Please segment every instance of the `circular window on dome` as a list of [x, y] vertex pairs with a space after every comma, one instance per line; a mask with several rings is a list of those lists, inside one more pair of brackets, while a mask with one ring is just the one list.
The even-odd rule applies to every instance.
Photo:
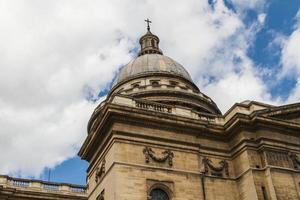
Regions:
[[152, 190], [150, 194], [151, 198], [151, 200], [168, 200], [170, 199], [167, 193], [163, 190], [159, 188], [156, 188]]

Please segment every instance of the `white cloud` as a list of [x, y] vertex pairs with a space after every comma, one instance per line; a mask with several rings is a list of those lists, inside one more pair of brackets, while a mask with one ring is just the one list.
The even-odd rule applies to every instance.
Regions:
[[300, 101], [300, 77], [299, 79], [298, 77], [297, 82], [295, 86], [291, 92], [291, 95], [290, 93], [288, 100], [287, 98], [287, 103], [295, 103]]
[[[0, 72], [0, 138], [0, 151], [5, 153], [0, 155], [0, 173], [18, 173], [23, 176], [30, 175], [38, 175], [44, 167], [51, 167], [76, 154], [79, 146], [86, 135], [86, 123], [96, 104], [86, 101], [87, 97], [95, 98], [100, 90], [105, 89], [113, 78], [119, 67], [129, 61], [133, 55], [128, 53], [137, 43], [137, 38], [146, 31], [142, 20], [149, 17], [153, 20], [152, 32], [157, 34], [161, 40], [161, 47], [165, 54], [177, 60], [186, 67], [200, 87], [204, 91], [216, 101], [224, 111], [235, 102], [250, 99], [266, 101], [272, 101], [270, 96], [258, 73], [254, 69], [250, 59], [246, 56], [246, 52], [256, 32], [259, 27], [255, 25], [249, 28], [245, 27], [238, 14], [228, 9], [221, 0], [215, 1], [212, 8], [206, 1], [190, 0], [183, 1], [179, 0], [170, 1], [164, 0], [145, 0], [139, 1], [119, 0], [105, 1], [99, 0], [81, 1], [77, 0], [69, 1], [18, 1], [10, 0], [0, 2]], [[40, 161], [32, 164], [32, 160]], [[212, 81], [207, 77], [213, 77]]]
[[299, 51], [300, 39], [300, 28], [299, 28], [295, 30], [285, 42], [284, 45], [282, 52], [283, 72], [286, 75], [299, 75], [300, 73], [300, 55]]
[[223, 112], [227, 111], [230, 106], [237, 102], [242, 102], [246, 100], [252, 100], [259, 101], [272, 104], [277, 104], [281, 103], [280, 98], [276, 99], [272, 99], [271, 95], [269, 94], [268, 89], [259, 76], [254, 72], [249, 70], [245, 70], [240, 73], [232, 73], [228, 74], [223, 78], [219, 80], [209, 84], [204, 88], [207, 94], [211, 97], [216, 100], [219, 107]]
[[[1, 1], [0, 10], [1, 35], [0, 40], [0, 92], [0, 151], [5, 153], [0, 154], [0, 173], [7, 173], [37, 176], [46, 166], [51, 167], [76, 154], [79, 146], [86, 135], [86, 127], [87, 121], [97, 103], [88, 102], [84, 97], [88, 91], [95, 97], [100, 90], [105, 88], [110, 80], [112, 80], [119, 66], [129, 61], [131, 56], [128, 52], [133, 46], [133, 42], [125, 36], [107, 19], [105, 13], [109, 7], [97, 13], [101, 2], [94, 2], [96, 7], [91, 4], [81, 3], [81, 1], [72, 1], [71, 5], [64, 1], [46, 2], [32, 1]], [[38, 161], [33, 166], [32, 161]]]
[[299, 101], [300, 101], [300, 77], [299, 79], [300, 71], [300, 54], [299, 50], [300, 42], [300, 10], [299, 10], [295, 18], [297, 21], [295, 25], [295, 29], [289, 37], [285, 38], [282, 43], [283, 46], [282, 51], [282, 56], [281, 60], [282, 64], [282, 71], [280, 76], [281, 78], [283, 77], [296, 78], [297, 83], [296, 84], [287, 100], [288, 103], [293, 103]]
[[262, 13], [258, 15], [258, 19], [259, 23], [264, 24], [266, 17], [267, 16], [266, 13]]
[[1, 173], [28, 174], [38, 176], [41, 171], [45, 166], [52, 167], [70, 157], [73, 156], [79, 145], [85, 135], [86, 129], [82, 124], [87, 123], [87, 119], [95, 106], [85, 101], [80, 102], [72, 103], [62, 109], [58, 109], [54, 107], [45, 107], [41, 109], [21, 109], [16, 112], [16, 110], [6, 105], [1, 105], [0, 125], [1, 127], [1, 139], [0, 143], [2, 152], [0, 155], [1, 163]]

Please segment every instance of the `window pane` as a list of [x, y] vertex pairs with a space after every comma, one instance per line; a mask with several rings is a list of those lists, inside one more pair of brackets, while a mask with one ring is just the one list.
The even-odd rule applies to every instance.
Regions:
[[160, 189], [155, 189], [153, 190], [152, 190], [150, 194], [151, 196], [151, 200], [169, 200], [169, 198], [166, 192]]

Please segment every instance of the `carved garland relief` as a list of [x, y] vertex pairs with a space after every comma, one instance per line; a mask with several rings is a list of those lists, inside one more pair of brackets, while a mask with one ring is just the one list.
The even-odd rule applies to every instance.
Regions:
[[145, 156], [145, 162], [148, 163], [150, 162], [150, 157], [153, 161], [161, 163], [168, 162], [169, 167], [170, 166], [173, 166], [173, 160], [174, 154], [170, 150], [166, 150], [161, 153], [161, 156], [159, 156], [155, 155], [155, 152], [149, 147], [145, 147], [143, 151], [143, 152]]
[[99, 168], [98, 166], [96, 170], [96, 175], [95, 180], [97, 184], [101, 177], [105, 174], [105, 165], [106, 161], [104, 160], [103, 160]]
[[219, 166], [215, 166], [213, 165], [211, 160], [205, 157], [204, 157], [202, 161], [204, 165], [204, 170], [205, 174], [209, 174], [210, 171], [210, 174], [215, 176], [219, 176], [223, 177], [224, 175], [229, 176], [229, 171], [228, 162], [225, 160], [223, 160], [219, 162]]
[[291, 160], [293, 164], [293, 166], [295, 169], [299, 169], [300, 167], [300, 161], [298, 157], [295, 153], [289, 153], [289, 157]]
[[104, 191], [104, 188], [98, 196], [97, 196], [96, 200], [104, 200], [105, 189]]

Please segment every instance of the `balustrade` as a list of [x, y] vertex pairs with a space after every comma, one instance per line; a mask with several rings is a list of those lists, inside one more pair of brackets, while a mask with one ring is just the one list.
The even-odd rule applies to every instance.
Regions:
[[55, 191], [63, 192], [63, 191], [67, 192], [85, 194], [86, 192], [86, 188], [85, 186], [66, 184], [60, 183], [48, 182], [37, 180], [24, 179], [18, 178], [14, 178], [6, 176], [1, 176], [0, 174], [0, 185], [12, 186], [13, 187], [25, 188], [29, 189], [31, 188], [35, 190], [39, 188], [42, 190]]
[[135, 106], [139, 108], [150, 110], [161, 112], [170, 113], [172, 112], [172, 107], [170, 106], [157, 103], [152, 103], [143, 101], [135, 100]]

